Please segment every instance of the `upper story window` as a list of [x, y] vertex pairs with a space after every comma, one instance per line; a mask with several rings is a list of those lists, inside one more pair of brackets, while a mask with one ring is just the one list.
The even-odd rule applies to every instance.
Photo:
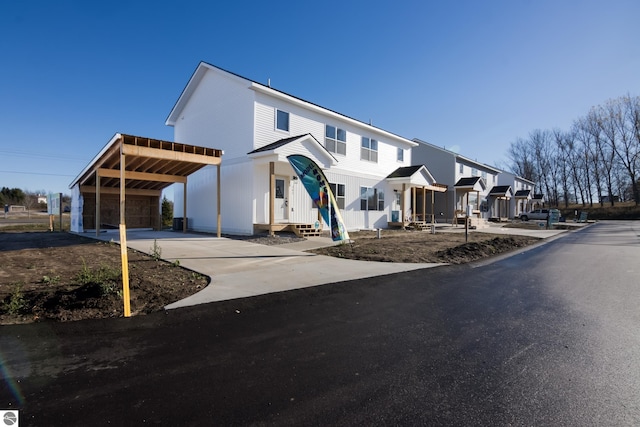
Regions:
[[287, 132], [289, 131], [289, 113], [281, 110], [276, 110], [276, 129], [281, 130]]
[[403, 162], [404, 160], [404, 149], [403, 149], [399, 147], [397, 149], [397, 161], [399, 162]]
[[463, 174], [464, 172], [464, 166], [461, 162], [459, 165], [459, 174]]
[[471, 176], [476, 177], [474, 176], [478, 176], [478, 170], [476, 168], [472, 168], [471, 172]]
[[487, 173], [486, 171], [482, 171], [481, 174], [482, 179], [486, 182], [487, 182]]
[[367, 137], [362, 137], [361, 148], [361, 160], [365, 160], [377, 163], [378, 159], [378, 143], [375, 139], [371, 139]]
[[345, 207], [345, 185], [343, 184], [336, 184], [330, 183], [329, 185], [332, 192], [335, 198], [336, 202], [337, 205], [339, 209], [344, 209]]
[[346, 131], [342, 129], [334, 127], [335, 126], [326, 125], [325, 138], [325, 147], [328, 151], [343, 155], [346, 155]]

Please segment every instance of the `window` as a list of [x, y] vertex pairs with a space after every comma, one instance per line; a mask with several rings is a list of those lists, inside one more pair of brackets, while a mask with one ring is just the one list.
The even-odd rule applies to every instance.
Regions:
[[325, 138], [325, 147], [328, 151], [343, 155], [346, 155], [346, 131], [342, 129], [334, 127], [335, 126], [326, 125]]
[[478, 170], [476, 168], [472, 168], [471, 172], [471, 176], [478, 176]]
[[276, 129], [281, 130], [287, 132], [289, 131], [289, 113], [284, 111], [278, 110], [276, 110]]
[[336, 184], [330, 183], [329, 185], [332, 192], [336, 200], [336, 203], [339, 209], [344, 209], [345, 207], [345, 185], [343, 184]]
[[486, 171], [482, 171], [481, 174], [482, 179], [486, 182], [487, 182], [487, 173]]
[[362, 137], [361, 148], [361, 160], [365, 160], [377, 163], [378, 157], [378, 145], [376, 140], [365, 137]]
[[360, 194], [361, 210], [384, 210], [384, 192], [379, 189], [367, 187], [360, 187]]
[[460, 163], [459, 166], [459, 173], [462, 174], [464, 173], [464, 165]]
[[397, 148], [397, 161], [399, 162], [403, 162], [404, 160], [404, 149], [400, 148]]

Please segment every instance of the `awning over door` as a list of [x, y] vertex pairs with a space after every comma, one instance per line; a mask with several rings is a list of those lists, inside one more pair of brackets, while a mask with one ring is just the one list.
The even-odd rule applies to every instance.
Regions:
[[518, 190], [515, 194], [515, 198], [520, 199], [525, 199], [530, 200], [531, 198], [531, 190]]
[[416, 187], [430, 191], [441, 192], [446, 192], [448, 187], [445, 185], [436, 183], [435, 179], [424, 165], [413, 165], [415, 166], [400, 167], [386, 177], [386, 181], [391, 185], [395, 187], [402, 187], [403, 183], [407, 187]]
[[457, 183], [454, 186], [455, 189], [463, 191], [471, 191], [482, 192], [486, 189], [486, 185], [484, 180], [480, 177], [465, 177], [459, 179]]
[[511, 187], [507, 185], [508, 186], [494, 186], [490, 191], [488, 196], [492, 197], [507, 199], [507, 200], [514, 196]]

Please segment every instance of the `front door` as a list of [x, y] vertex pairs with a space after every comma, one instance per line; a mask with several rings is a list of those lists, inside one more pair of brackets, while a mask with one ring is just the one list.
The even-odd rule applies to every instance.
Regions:
[[288, 219], [288, 183], [286, 179], [282, 177], [276, 177], [275, 182], [275, 211], [274, 213], [276, 221], [284, 221]]

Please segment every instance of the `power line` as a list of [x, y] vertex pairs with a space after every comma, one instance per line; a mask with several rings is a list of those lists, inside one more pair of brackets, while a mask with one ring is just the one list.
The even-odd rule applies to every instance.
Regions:
[[44, 158], [68, 160], [80, 161], [87, 160], [76, 157], [65, 156], [52, 154], [42, 153], [38, 153], [23, 151], [18, 151], [0, 150], [0, 153], [4, 153], [15, 156], [21, 157]]
[[10, 173], [17, 174], [38, 175], [51, 176], [70, 177], [74, 177], [77, 175], [57, 174], [48, 173], [30, 172], [14, 171], [10, 171], [0, 170], [0, 173]]

